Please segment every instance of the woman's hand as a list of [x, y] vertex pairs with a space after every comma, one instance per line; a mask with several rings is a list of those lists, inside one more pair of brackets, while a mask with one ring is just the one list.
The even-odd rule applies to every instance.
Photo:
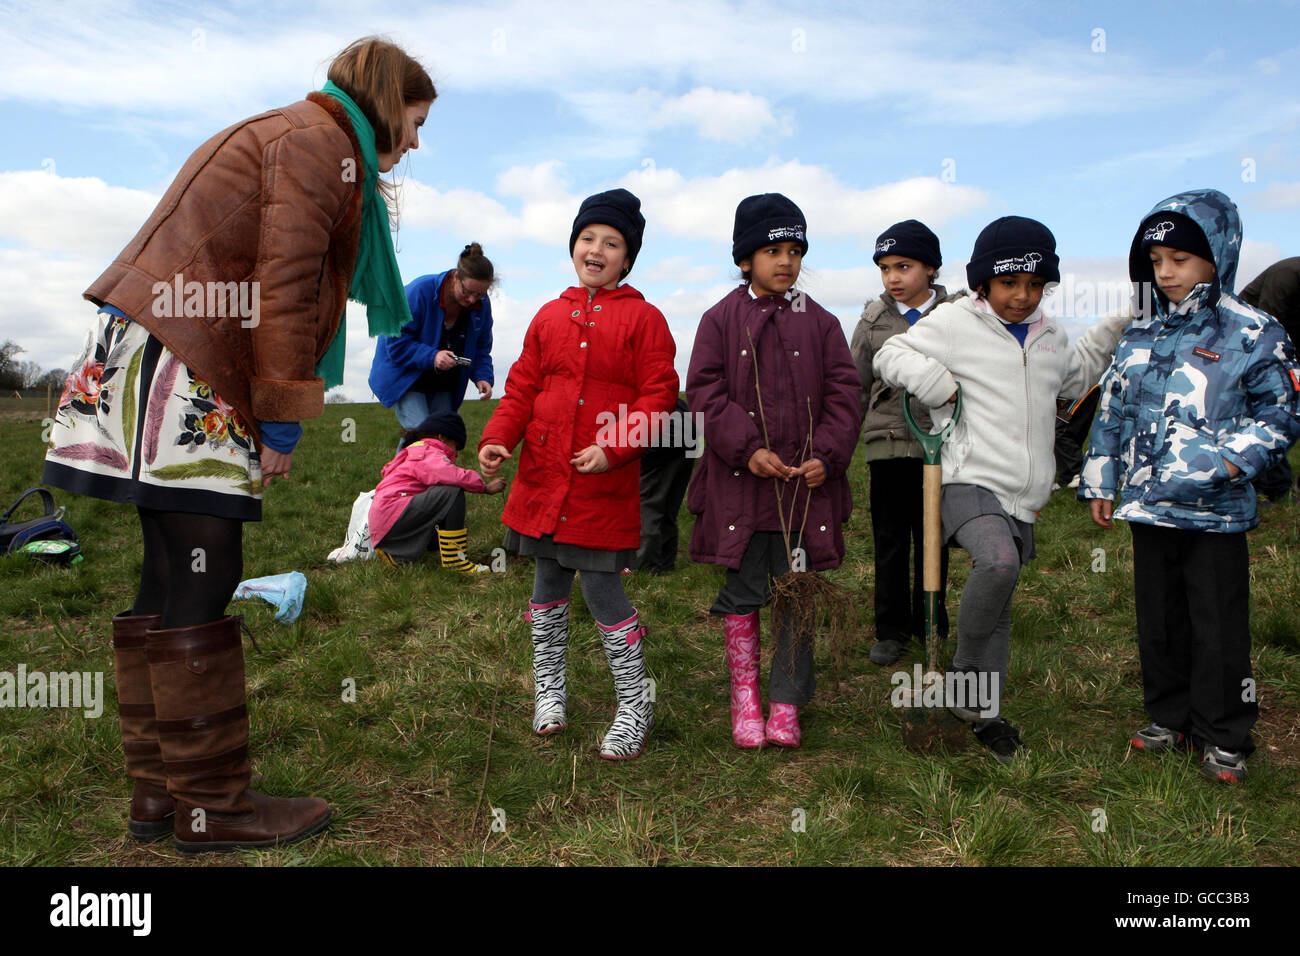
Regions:
[[486, 482], [486, 493], [493, 495], [497, 494], [503, 491], [506, 483], [504, 478], [498, 477]]
[[510, 453], [505, 447], [498, 444], [489, 444], [481, 448], [478, 453], [480, 468], [484, 477], [490, 480], [496, 477], [504, 461], [512, 457]]
[[1113, 502], [1108, 499], [1089, 499], [1090, 514], [1093, 521], [1097, 526], [1107, 529], [1112, 527], [1111, 517], [1113, 512]]
[[476, 383], [480, 396], [480, 400], [490, 399], [492, 396], [493, 386], [485, 380], [481, 380]]
[[260, 457], [264, 487], [268, 486], [274, 477], [287, 478], [291, 466], [292, 453], [284, 454], [264, 445], [260, 453]]
[[810, 458], [792, 472], [791, 477], [804, 476], [808, 489], [814, 489], [824, 484], [826, 480], [826, 471], [823, 463], [819, 458]]
[[751, 457], [748, 463], [748, 467], [751, 473], [760, 478], [776, 477], [784, 480], [789, 478], [794, 470], [784, 464], [776, 453], [767, 448], [759, 448]]
[[597, 445], [593, 444], [580, 451], [570, 462], [580, 474], [598, 474], [608, 471], [610, 467], [607, 457], [602, 449]]
[[455, 353], [449, 350], [441, 350], [436, 353], [434, 365], [437, 370], [444, 371], [450, 370], [456, 366], [456, 358]]

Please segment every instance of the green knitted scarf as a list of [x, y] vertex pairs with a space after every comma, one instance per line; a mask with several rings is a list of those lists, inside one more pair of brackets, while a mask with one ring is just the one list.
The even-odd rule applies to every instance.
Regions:
[[[387, 205], [378, 187], [378, 158], [373, 127], [360, 108], [349, 95], [330, 81], [321, 90], [338, 100], [345, 110], [361, 147], [364, 167], [361, 231], [358, 252], [349, 290], [349, 298], [367, 306], [369, 336], [397, 336], [411, 317], [393, 246]], [[346, 313], [340, 322], [337, 334], [315, 370], [324, 379], [326, 390], [342, 383], [345, 353]]]

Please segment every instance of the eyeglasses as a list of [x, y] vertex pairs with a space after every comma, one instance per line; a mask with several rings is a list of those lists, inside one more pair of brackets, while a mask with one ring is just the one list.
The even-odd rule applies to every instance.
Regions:
[[471, 290], [466, 287], [464, 278], [458, 272], [455, 276], [460, 297], [466, 299], [472, 304], [476, 304], [482, 300], [484, 293]]

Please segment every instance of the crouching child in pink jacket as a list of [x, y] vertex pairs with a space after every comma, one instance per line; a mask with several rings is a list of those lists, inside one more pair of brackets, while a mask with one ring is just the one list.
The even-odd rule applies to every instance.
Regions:
[[369, 512], [370, 534], [378, 554], [392, 564], [412, 563], [437, 546], [443, 567], [465, 574], [488, 572], [487, 566], [467, 561], [466, 492], [496, 494], [504, 489], [504, 479], [485, 480], [479, 473], [456, 466], [453, 461], [466, 442], [466, 429], [460, 415], [450, 412], [437, 412], [403, 434], [402, 446], [395, 457], [385, 466]]

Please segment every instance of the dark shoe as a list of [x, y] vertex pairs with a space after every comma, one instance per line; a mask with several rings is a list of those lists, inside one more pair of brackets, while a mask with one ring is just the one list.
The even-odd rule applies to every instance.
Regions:
[[887, 666], [895, 663], [901, 655], [902, 645], [898, 640], [884, 639], [876, 642], [870, 651], [869, 658], [871, 662], [880, 666]]
[[250, 775], [244, 661], [238, 618], [228, 617], [191, 627], [148, 631], [147, 655], [158, 721], [157, 726], [169, 793], [177, 802], [173, 828], [175, 848], [188, 853], [277, 846], [297, 841], [324, 828], [331, 818], [328, 804], [316, 798], [286, 799], [265, 796], [249, 789]]
[[[953, 716], [966, 723], [975, 724], [991, 718], [981, 707], [978, 698], [971, 700], [966, 687], [968, 675], [974, 675], [977, 695], [979, 686], [978, 671], [949, 671], [944, 675], [944, 690], [947, 709]], [[955, 692], [952, 696], [948, 696], [949, 688]]]
[[161, 615], [131, 615], [128, 610], [112, 618], [115, 680], [119, 706], [119, 719], [127, 773], [135, 781], [128, 822], [128, 832], [135, 840], [146, 841], [161, 839], [172, 832], [174, 804], [166, 789], [166, 779], [157, 733], [156, 718], [146, 652], [146, 631], [161, 624]]
[[241, 814], [209, 813], [178, 800], [174, 846], [182, 853], [225, 852], [246, 849], [282, 846], [300, 841], [326, 828], [333, 815], [326, 801], [316, 798], [282, 798], [270, 797], [253, 790], [246, 790], [243, 795], [251, 809]]
[[1171, 729], [1153, 722], [1147, 727], [1134, 733], [1130, 739], [1129, 744], [1135, 749], [1148, 753], [1159, 753], [1174, 749], [1191, 749], [1191, 741], [1184, 732]]
[[131, 837], [142, 842], [150, 842], [162, 839], [173, 834], [175, 802], [164, 788], [143, 780], [136, 780], [129, 813], [128, 832]]
[[1228, 751], [1212, 745], [1206, 745], [1203, 750], [1202, 763], [1202, 772], [1212, 779], [1227, 783], [1241, 783], [1245, 781], [1247, 774], [1246, 759], [1241, 752]]
[[1008, 764], [1016, 752], [1024, 747], [1017, 729], [1004, 719], [998, 718], [985, 725], [974, 729], [974, 734], [995, 756], [1001, 763]]

